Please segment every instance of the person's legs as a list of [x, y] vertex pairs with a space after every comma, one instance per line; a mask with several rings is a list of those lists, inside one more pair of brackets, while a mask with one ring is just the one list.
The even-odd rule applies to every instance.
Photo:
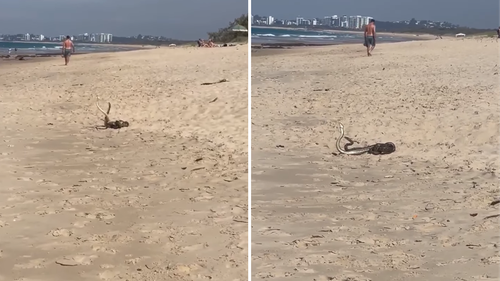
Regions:
[[367, 43], [366, 41], [367, 49], [367, 55], [370, 56], [371, 56], [371, 51], [373, 50], [374, 46], [374, 41], [372, 36], [367, 36]]
[[68, 64], [70, 60], [71, 50], [65, 50], [64, 56], [65, 60], [65, 65], [69, 65]]

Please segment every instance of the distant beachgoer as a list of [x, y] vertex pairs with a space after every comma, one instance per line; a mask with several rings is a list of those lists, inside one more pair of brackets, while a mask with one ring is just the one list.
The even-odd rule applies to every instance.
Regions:
[[16, 49], [15, 47], [14, 52], [17, 53], [17, 48]]
[[371, 57], [371, 53], [375, 47], [376, 43], [375, 20], [371, 19], [368, 25], [365, 26], [364, 35], [364, 45], [366, 46], [367, 50], [367, 55]]
[[203, 45], [202, 41], [203, 41], [201, 38], [197, 41], [198, 47], [202, 47]]
[[202, 41], [200, 41], [200, 45], [203, 47], [208, 47], [208, 44], [206, 43], [205, 42], [203, 39], [199, 39]]
[[13, 50], [9, 48], [8, 51], [8, 55], [10, 56], [12, 51]]
[[65, 41], [63, 42], [62, 47], [62, 56], [64, 57], [65, 61], [65, 65], [68, 65], [70, 58], [71, 54], [75, 52], [75, 48], [73, 43], [71, 40], [70, 36], [67, 36]]
[[499, 37], [500, 39], [500, 25], [499, 28], [495, 31], [497, 31], [497, 42]]

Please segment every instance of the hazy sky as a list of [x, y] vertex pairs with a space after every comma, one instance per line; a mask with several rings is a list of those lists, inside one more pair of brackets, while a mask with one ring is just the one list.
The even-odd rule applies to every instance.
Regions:
[[139, 34], [160, 35], [177, 39], [190, 39], [207, 38], [206, 33], [228, 26], [229, 22], [242, 15], [248, 13], [248, 2], [244, 0], [92, 0], [0, 0], [0, 34], [34, 33], [52, 36], [59, 35], [98, 32], [111, 33], [115, 35], [135, 35]]
[[414, 18], [424, 20], [446, 21], [465, 26], [480, 28], [494, 28], [499, 26], [499, 0], [300, 0], [252, 0], [252, 14], [261, 16], [270, 15], [283, 19], [292, 19], [298, 16], [306, 18], [320, 17], [337, 14], [374, 16], [373, 17], [382, 21], [389, 21], [404, 20]]

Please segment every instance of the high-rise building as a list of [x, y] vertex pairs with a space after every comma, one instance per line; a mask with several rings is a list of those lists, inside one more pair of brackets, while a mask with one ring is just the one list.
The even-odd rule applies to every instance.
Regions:
[[266, 19], [266, 23], [267, 25], [271, 25], [273, 24], [275, 20], [273, 16], [268, 16]]
[[337, 15], [333, 15], [332, 18], [332, 20], [331, 25], [335, 27], [340, 27], [340, 20], [338, 16]]
[[340, 19], [340, 27], [344, 28], [348, 28], [349, 27], [348, 23], [348, 19], [347, 15], [343, 15]]
[[82, 39], [83, 37], [85, 41], [87, 41], [99, 43], [111, 43], [113, 39], [113, 35], [111, 34], [104, 33], [88, 34], [86, 33], [82, 35]]
[[326, 16], [320, 21], [321, 25], [330, 26], [332, 25], [332, 17], [328, 16]]
[[348, 26], [346, 26], [350, 29], [355, 29], [356, 27], [357, 20], [356, 16], [349, 16], [348, 21]]
[[356, 27], [354, 28], [358, 29], [361, 29], [363, 26], [363, 17], [359, 15], [357, 15], [356, 18]]

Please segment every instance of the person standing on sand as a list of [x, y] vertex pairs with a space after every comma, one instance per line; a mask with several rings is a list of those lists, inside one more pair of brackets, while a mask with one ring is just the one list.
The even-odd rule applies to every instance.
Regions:
[[75, 48], [73, 43], [71, 40], [70, 36], [66, 36], [66, 40], [63, 42], [62, 49], [62, 56], [64, 57], [65, 61], [65, 65], [68, 65], [70, 59], [71, 53], [73, 53], [75, 52]]
[[375, 47], [376, 36], [375, 35], [375, 20], [371, 19], [368, 25], [365, 26], [364, 35], [365, 45], [367, 49], [367, 55], [371, 57], [371, 53]]

